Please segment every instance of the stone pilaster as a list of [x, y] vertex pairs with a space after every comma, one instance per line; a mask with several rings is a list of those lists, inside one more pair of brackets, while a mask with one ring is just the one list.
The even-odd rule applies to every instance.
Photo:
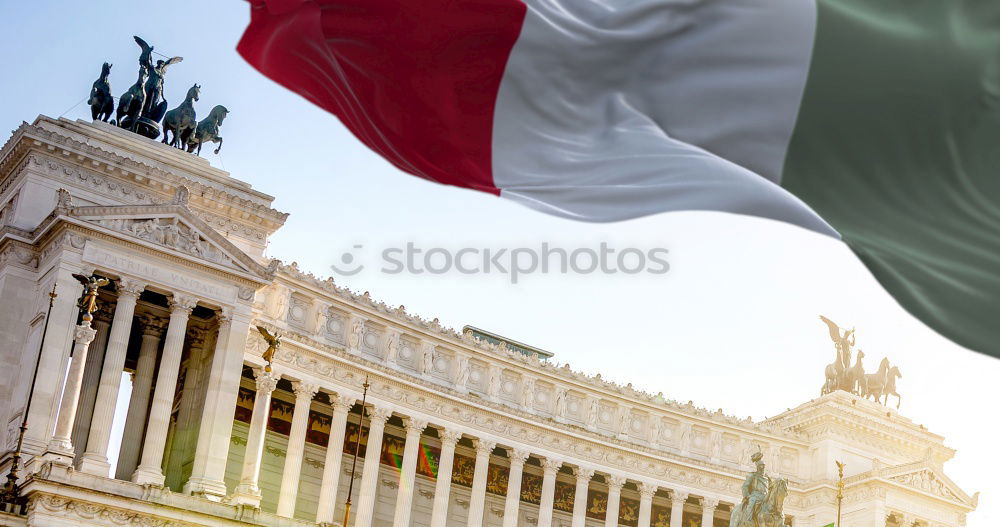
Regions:
[[441, 452], [435, 489], [430, 527], [445, 527], [447, 523], [451, 484], [454, 460], [455, 447], [462, 434], [456, 430], [442, 429], [438, 433], [441, 441]]
[[420, 445], [421, 434], [429, 423], [423, 420], [408, 418], [405, 422], [406, 437], [399, 481], [398, 493], [395, 505], [393, 527], [409, 527], [415, 482], [415, 473]]
[[149, 314], [142, 316], [142, 338], [126, 420], [115, 476], [119, 479], [127, 479], [131, 476], [138, 464], [140, 451], [154, 375], [159, 344], [166, 326], [166, 321]]
[[606, 479], [608, 487], [608, 499], [605, 523], [605, 527], [618, 527], [621, 494], [621, 490], [627, 480], [623, 476], [609, 475]]
[[148, 419], [140, 463], [132, 477], [133, 483], [163, 485], [164, 475], [161, 468], [168, 431], [184, 341], [189, 316], [196, 303], [195, 298], [175, 295], [171, 302], [171, 311]]
[[108, 451], [112, 425], [130, 336], [136, 303], [140, 294], [145, 289], [145, 284], [131, 278], [122, 278], [118, 283], [118, 299], [112, 322], [93, 413], [86, 449], [80, 462], [79, 471], [109, 477], [110, 465], [108, 458]]
[[490, 457], [496, 446], [496, 441], [480, 439], [475, 441], [476, 456], [473, 481], [470, 498], [468, 527], [482, 527], [484, 517], [487, 481], [487, 474]]
[[298, 382], [294, 382], [295, 403], [287, 448], [276, 513], [280, 516], [291, 518], [294, 514], [304, 452], [309, 413], [312, 400], [319, 388], [317, 385]]
[[330, 395], [333, 411], [322, 480], [319, 495], [316, 522], [320, 524], [330, 524], [334, 522], [335, 501], [341, 470], [342, 458], [348, 413], [355, 402], [355, 398], [350, 396], [336, 395]]
[[76, 414], [82, 380], [89, 346], [95, 337], [97, 331], [90, 327], [88, 322], [77, 326], [74, 334], [75, 340], [70, 366], [67, 374], [59, 409], [55, 430], [44, 456], [45, 460], [66, 465], [71, 465], [74, 458], [74, 452], [71, 437]]
[[354, 525], [359, 526], [373, 525], [375, 503], [377, 491], [381, 449], [386, 421], [391, 415], [391, 410], [384, 408], [377, 408], [373, 407], [370, 415], [368, 439], [360, 486]]
[[595, 471], [587, 468], [577, 467], [575, 471], [576, 479], [576, 484], [572, 520], [572, 527], [585, 527], [586, 519], [587, 500], [590, 482], [594, 475]]
[[519, 522], [520, 491], [521, 487], [523, 472], [523, 466], [526, 460], [529, 456], [529, 452], [515, 448], [509, 448], [508, 453], [510, 464], [507, 491], [504, 510], [503, 527], [517, 527]]
[[247, 335], [250, 329], [250, 314], [224, 307], [218, 316], [218, 335], [208, 377], [195, 454], [191, 475], [184, 487], [186, 493], [200, 495], [213, 500], [222, 500], [227, 491], [224, 479], [230, 444], [230, 440], [243, 363], [243, 357]]
[[552, 527], [554, 497], [556, 478], [559, 469], [562, 465], [562, 460], [546, 458], [542, 460], [543, 476], [538, 518], [537, 527]]
[[267, 421], [270, 414], [271, 395], [277, 384], [278, 376], [273, 373], [259, 369], [254, 371], [256, 376], [256, 392], [242, 469], [240, 482], [230, 500], [233, 504], [259, 507], [261, 496], [258, 481], [265, 439]]

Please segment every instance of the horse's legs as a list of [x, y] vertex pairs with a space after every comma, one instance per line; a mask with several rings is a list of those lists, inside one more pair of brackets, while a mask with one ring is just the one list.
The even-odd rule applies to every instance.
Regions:
[[898, 393], [894, 393], [897, 397], [897, 411], [900, 407], [901, 403], [901, 397]]
[[214, 152], [217, 156], [218, 155], [222, 147], [223, 140], [221, 136], [219, 136], [218, 139], [219, 144], [218, 149], [217, 147]]

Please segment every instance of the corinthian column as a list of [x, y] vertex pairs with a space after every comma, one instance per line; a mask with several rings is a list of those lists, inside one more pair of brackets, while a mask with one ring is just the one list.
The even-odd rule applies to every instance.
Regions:
[[675, 490], [671, 492], [671, 514], [670, 527], [682, 527], [682, 521], [684, 505], [689, 495], [688, 492]]
[[179, 370], [187, 323], [190, 314], [196, 303], [196, 299], [176, 294], [171, 302], [171, 311], [148, 419], [140, 464], [132, 476], [132, 481], [141, 484], [163, 485], [164, 476], [161, 468]]
[[[110, 322], [113, 315], [107, 304], [102, 304], [98, 310], [93, 314], [94, 318], [92, 326], [96, 331], [95, 339], [90, 344], [83, 378], [81, 382], [81, 390], [72, 437], [72, 441], [75, 451], [81, 455], [75, 457], [78, 464], [86, 447], [100, 378], [103, 359], [107, 345]], [[84, 273], [88, 275], [93, 273]]]
[[293, 390], [296, 396], [287, 448], [276, 513], [280, 516], [291, 518], [294, 513], [304, 452], [309, 412], [312, 400], [318, 389], [317, 385], [293, 382]]
[[702, 498], [702, 516], [701, 525], [708, 527], [714, 526], [714, 512], [719, 503], [719, 499], [704, 497], [706, 498]]
[[402, 464], [400, 470], [399, 492], [396, 500], [393, 527], [409, 527], [411, 514], [415, 479], [415, 473], [420, 445], [421, 434], [428, 425], [427, 421], [410, 418], [405, 421], [406, 436]]
[[587, 501], [590, 481], [593, 477], [595, 470], [579, 467], [575, 469], [576, 482], [572, 520], [572, 527], [585, 527], [586, 518]]
[[543, 480], [542, 485], [538, 519], [537, 523], [538, 527], [551, 527], [553, 515], [554, 497], [556, 478], [558, 471], [563, 461], [547, 458], [542, 461], [543, 473]]
[[608, 499], [605, 523], [605, 527], [618, 527], [619, 521], [619, 514], [621, 493], [621, 489], [626, 482], [626, 478], [614, 475], [610, 475], [606, 478], [608, 487]]
[[508, 452], [510, 464], [507, 489], [504, 512], [503, 527], [517, 527], [519, 517], [520, 491], [522, 480], [524, 463], [530, 454], [526, 451], [513, 448], [509, 448]]
[[109, 477], [110, 465], [107, 455], [114, 416], [136, 303], [140, 293], [145, 289], [145, 284], [129, 278], [122, 278], [118, 284], [118, 299], [111, 327], [94, 408], [86, 449], [80, 463], [80, 471], [105, 477]]
[[231, 499], [232, 504], [244, 504], [259, 508], [261, 497], [258, 480], [265, 439], [267, 421], [270, 414], [271, 395], [277, 384], [278, 376], [262, 369], [254, 370], [256, 381], [256, 391], [242, 469], [240, 481]]
[[75, 342], [73, 349], [73, 354], [64, 387], [54, 433], [43, 458], [60, 464], [71, 465], [74, 458], [74, 453], [71, 437], [75, 419], [88, 348], [96, 334], [96, 330], [90, 329], [89, 322], [77, 326], [74, 334]]
[[[657, 485], [646, 482], [640, 482], [638, 486], [640, 497], [640, 505], [638, 517], [638, 527], [650, 527], [651, 523], [652, 501], [654, 495], [657, 489]], [[712, 527], [710, 523], [707, 527]]]
[[127, 479], [131, 476], [138, 464], [143, 432], [145, 426], [149, 401], [160, 340], [166, 327], [166, 321], [149, 314], [142, 317], [142, 338], [119, 456], [115, 474], [116, 479]]
[[442, 428], [439, 433], [441, 444], [441, 452], [435, 489], [430, 527], [445, 527], [447, 523], [448, 510], [450, 501], [450, 493], [454, 461], [455, 447], [462, 434], [457, 431]]
[[355, 397], [330, 395], [331, 402], [333, 411], [321, 485], [319, 495], [316, 522], [320, 524], [332, 524], [334, 520], [335, 503], [341, 470], [343, 448], [348, 412], [355, 403]]
[[376, 496], [382, 444], [386, 422], [391, 415], [391, 410], [384, 408], [372, 408], [370, 419], [368, 438], [359, 495], [357, 510], [354, 525], [359, 527], [364, 526], [369, 526], [373, 524], [374, 510]]
[[476, 457], [473, 482], [471, 491], [469, 511], [468, 527], [482, 527], [485, 507], [487, 479], [487, 475], [490, 457], [496, 446], [496, 442], [483, 439], [475, 440]]

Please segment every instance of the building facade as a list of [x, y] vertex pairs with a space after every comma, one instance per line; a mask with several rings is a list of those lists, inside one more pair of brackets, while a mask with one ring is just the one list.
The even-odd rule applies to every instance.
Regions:
[[[341, 524], [348, 487], [352, 487], [352, 526], [725, 527], [758, 451], [772, 480], [786, 479], [785, 524], [797, 527], [823, 527], [837, 519], [837, 461], [846, 461], [842, 505], [843, 527], [961, 526], [977, 502], [947, 477], [942, 467], [954, 454], [942, 438], [891, 409], [843, 391], [834, 391], [763, 422], [741, 419], [603, 381], [554, 364], [543, 351], [476, 328], [456, 331], [264, 256], [266, 241], [288, 217], [270, 206], [273, 199], [200, 158], [107, 124], [41, 117], [16, 129], [0, 152], [0, 355], [0, 417], [5, 419], [0, 475], [9, 472], [30, 394], [19, 484], [27, 506], [0, 511], [0, 526], [305, 526]], [[74, 275], [105, 277], [93, 323], [82, 324], [77, 303], [83, 290]], [[256, 326], [283, 337], [269, 370], [263, 357], [268, 346]], [[116, 409], [127, 417], [115, 427]], [[48, 292], [56, 288], [50, 311]]]

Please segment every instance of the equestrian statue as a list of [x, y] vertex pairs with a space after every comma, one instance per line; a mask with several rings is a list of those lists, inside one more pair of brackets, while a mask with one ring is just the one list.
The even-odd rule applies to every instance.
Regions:
[[94, 121], [100, 120], [106, 123], [113, 113], [114, 107], [114, 100], [111, 94], [111, 89], [109, 77], [112, 64], [105, 62], [102, 67], [101, 76], [93, 83], [88, 103], [91, 107], [92, 117]]
[[758, 451], [752, 455], [751, 460], [756, 465], [756, 470], [747, 476], [742, 486], [742, 501], [733, 507], [730, 519], [730, 527], [781, 527], [785, 525], [783, 510], [783, 502], [788, 493], [787, 482], [784, 478], [772, 478], [765, 473], [765, 466], [762, 453]]
[[[185, 100], [176, 108], [167, 112], [164, 118], [163, 127], [163, 143], [179, 148], [184, 148], [189, 140], [197, 125], [196, 113], [192, 102], [199, 100], [200, 88], [199, 84], [194, 84], [188, 91]], [[167, 140], [170, 133], [174, 134], [172, 140]]]

